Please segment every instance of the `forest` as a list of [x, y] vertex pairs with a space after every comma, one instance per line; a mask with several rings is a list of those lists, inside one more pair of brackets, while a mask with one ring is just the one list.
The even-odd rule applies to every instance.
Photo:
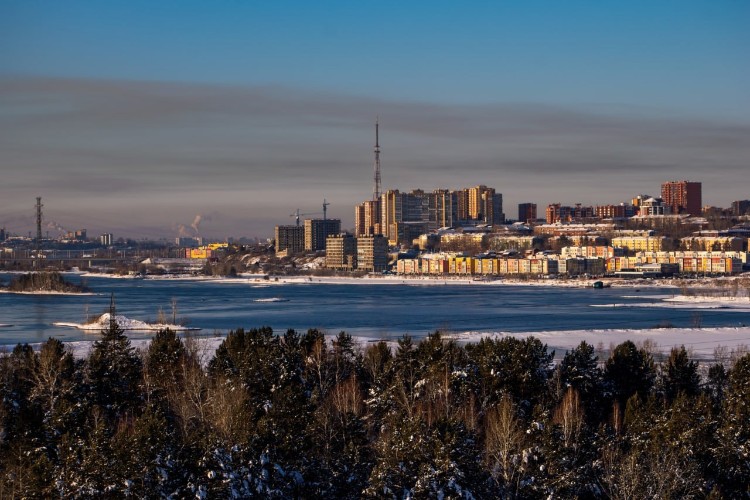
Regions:
[[383, 342], [361, 345], [343, 331], [328, 341], [320, 330], [274, 332], [269, 328], [232, 330], [208, 360], [197, 340], [166, 330], [158, 332], [145, 350], [137, 351], [116, 323], [104, 329], [85, 359], [75, 359], [60, 340], [50, 339], [37, 350], [23, 343], [0, 357], [0, 498], [270, 498], [750, 498], [750, 353], [699, 367], [683, 347], [673, 349], [666, 360], [657, 363], [648, 348], [629, 341], [614, 347], [606, 359], [599, 359], [594, 347], [585, 343], [557, 358], [538, 339], [506, 337], [462, 345], [436, 332], [419, 341], [404, 336], [391, 346]]

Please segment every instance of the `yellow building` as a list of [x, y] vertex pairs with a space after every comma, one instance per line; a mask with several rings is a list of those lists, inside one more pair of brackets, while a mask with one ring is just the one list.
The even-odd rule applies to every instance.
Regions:
[[743, 239], [738, 237], [718, 236], [700, 236], [698, 237], [687, 237], [681, 239], [681, 246], [687, 250], [700, 251], [743, 251]]
[[658, 252], [658, 251], [667, 250], [670, 245], [671, 247], [671, 239], [665, 237], [649, 236], [624, 236], [612, 238], [612, 246], [616, 248], [622, 248], [631, 251]]

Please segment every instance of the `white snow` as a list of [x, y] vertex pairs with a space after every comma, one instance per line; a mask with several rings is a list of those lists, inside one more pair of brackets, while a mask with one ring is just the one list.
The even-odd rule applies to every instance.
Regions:
[[673, 328], [635, 329], [611, 329], [533, 332], [462, 332], [448, 335], [459, 342], [478, 342], [483, 336], [498, 339], [508, 336], [519, 338], [535, 337], [559, 355], [578, 346], [583, 341], [608, 351], [611, 345], [617, 345], [628, 340], [638, 343], [647, 340], [651, 341], [655, 351], [667, 355], [672, 347], [684, 345], [686, 349], [692, 350], [694, 358], [712, 359], [716, 347], [722, 346], [731, 349], [743, 348], [750, 345], [750, 326], [714, 328]]
[[[159, 323], [149, 323], [142, 321], [128, 318], [121, 315], [115, 315], [115, 320], [118, 326], [124, 330], [129, 331], [135, 330], [140, 331], [156, 331], [167, 328], [175, 331], [198, 330], [200, 328], [191, 328], [180, 325], [165, 324]], [[54, 326], [59, 326], [76, 328], [81, 330], [98, 332], [109, 325], [110, 317], [110, 313], [105, 313], [92, 322], [88, 323], [54, 322]]]
[[[485, 337], [499, 339], [508, 336], [519, 338], [535, 337], [548, 346], [548, 349], [556, 351], [556, 356], [561, 357], [565, 351], [573, 349], [584, 341], [603, 351], [609, 351], [610, 347], [628, 340], [638, 343], [648, 340], [656, 353], [668, 354], [672, 347], [684, 345], [686, 349], [691, 350], [694, 358], [709, 361], [713, 359], [715, 347], [723, 347], [731, 351], [747, 349], [750, 344], [750, 326], [731, 328], [673, 328], [636, 330], [632, 329], [611, 329], [533, 332], [486, 332], [472, 331], [444, 334], [445, 338], [454, 339], [460, 343], [474, 343]], [[207, 363], [226, 336], [194, 338], [202, 357], [202, 363]], [[72, 341], [64, 343], [77, 358], [85, 358], [89, 353], [94, 341]], [[363, 349], [369, 343], [377, 342], [384, 339], [369, 337], [353, 337]], [[138, 349], [146, 350], [151, 339], [131, 339], [131, 345]], [[396, 339], [385, 340], [392, 348], [396, 346]], [[31, 344], [36, 350], [42, 344]]]

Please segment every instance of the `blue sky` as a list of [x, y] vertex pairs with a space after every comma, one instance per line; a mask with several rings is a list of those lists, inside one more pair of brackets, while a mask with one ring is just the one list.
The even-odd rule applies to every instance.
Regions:
[[[351, 224], [353, 203], [370, 195], [373, 120], [379, 114], [383, 125], [383, 184], [394, 189], [461, 187], [469, 182], [493, 185], [506, 196], [505, 213], [514, 218], [517, 202], [607, 203], [624, 201], [641, 192], [657, 194], [661, 180], [687, 178], [704, 182], [704, 203], [723, 205], [750, 195], [745, 173], [749, 148], [744, 144], [750, 120], [750, 1], [516, 2], [94, 2], [0, 1], [0, 167], [8, 179], [0, 204], [0, 223], [18, 231], [26, 224], [22, 211], [39, 194], [47, 199], [47, 212], [71, 225], [144, 236], [167, 234], [202, 213], [207, 235], [267, 235], [297, 207], [311, 212], [325, 196], [331, 202], [330, 213]], [[116, 186], [108, 199], [114, 208], [91, 215], [86, 202], [100, 203], [102, 186]]]

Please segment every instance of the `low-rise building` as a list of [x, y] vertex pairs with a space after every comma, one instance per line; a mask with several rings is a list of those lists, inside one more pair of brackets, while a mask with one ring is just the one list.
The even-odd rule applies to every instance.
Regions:
[[588, 258], [602, 258], [606, 259], [623, 255], [623, 249], [604, 245], [600, 246], [579, 246], [563, 247], [560, 254], [562, 258], [575, 258], [579, 257]]
[[590, 275], [601, 275], [605, 274], [606, 268], [606, 259], [598, 258], [584, 258], [560, 258], [558, 262], [558, 270], [560, 274], [566, 274], [570, 276], [575, 276], [587, 274]]
[[704, 251], [742, 251], [744, 242], [743, 238], [727, 236], [693, 236], [680, 239], [681, 245], [685, 250]]
[[622, 236], [613, 238], [611, 243], [613, 247], [625, 249], [629, 251], [637, 251], [656, 252], [669, 249], [672, 245], [672, 241], [670, 238], [655, 236]]

